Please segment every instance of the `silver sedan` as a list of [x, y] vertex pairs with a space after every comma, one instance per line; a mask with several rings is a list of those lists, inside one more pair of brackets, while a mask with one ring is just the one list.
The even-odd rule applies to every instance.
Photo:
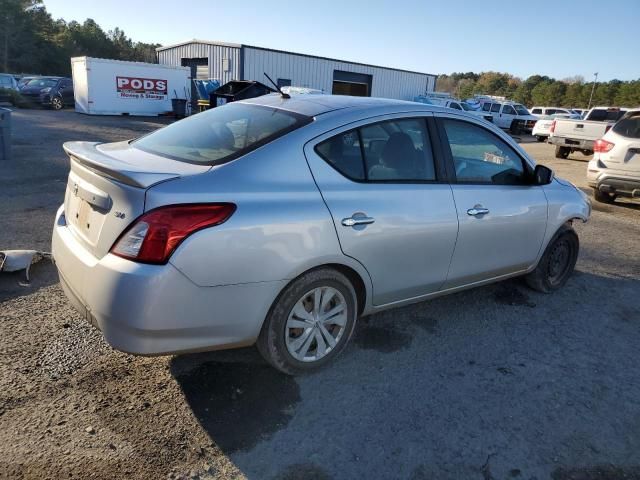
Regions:
[[423, 104], [379, 99], [313, 95], [284, 98], [274, 94], [209, 110], [129, 142], [107, 143], [72, 142], [64, 144], [71, 166], [64, 203], [56, 214], [52, 252], [67, 296], [87, 320], [101, 330], [108, 343], [120, 350], [146, 356], [257, 345], [267, 362], [289, 374], [303, 373], [329, 363], [345, 348], [359, 316], [523, 274], [531, 287], [546, 293], [562, 287], [572, 273], [580, 246], [571, 222], [588, 219], [591, 205], [583, 193], [531, 159], [511, 138], [489, 123], [465, 113]]

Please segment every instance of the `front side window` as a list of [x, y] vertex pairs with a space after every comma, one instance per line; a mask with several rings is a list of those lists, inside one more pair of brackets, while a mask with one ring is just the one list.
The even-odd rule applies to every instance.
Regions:
[[455, 102], [451, 102], [449, 106], [449, 107], [453, 109], [462, 110], [462, 109], [459, 104]]
[[501, 105], [496, 103], [491, 106], [491, 112], [496, 113], [498, 113], [500, 110]]
[[326, 161], [342, 174], [350, 179], [358, 181], [396, 181], [403, 182], [436, 180], [433, 156], [425, 119], [402, 119], [371, 124], [333, 137], [316, 146], [316, 152]]
[[188, 163], [215, 165], [220, 164], [238, 157], [285, 134], [310, 122], [312, 118], [282, 110], [268, 107], [238, 103], [232, 103], [211, 109], [167, 126], [134, 141], [131, 145], [138, 149]]
[[484, 103], [482, 106], [482, 110], [488, 112], [490, 111], [492, 103]]
[[499, 138], [487, 130], [469, 122], [447, 119], [443, 119], [444, 126], [455, 168], [457, 181], [464, 183], [477, 183], [503, 185], [521, 185], [526, 183], [526, 173], [522, 159], [512, 148]]
[[534, 108], [532, 111], [532, 114], [542, 114], [542, 109], [538, 108]]
[[515, 112], [514, 108], [509, 105], [504, 105], [502, 111], [503, 114], [514, 115], [516, 115], [516, 110]]

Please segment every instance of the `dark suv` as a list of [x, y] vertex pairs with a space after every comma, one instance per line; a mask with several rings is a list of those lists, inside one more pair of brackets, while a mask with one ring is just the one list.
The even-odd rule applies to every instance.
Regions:
[[50, 107], [56, 110], [60, 110], [67, 105], [74, 105], [74, 98], [73, 83], [71, 79], [66, 77], [38, 77], [32, 79], [20, 88], [20, 94], [28, 101]]

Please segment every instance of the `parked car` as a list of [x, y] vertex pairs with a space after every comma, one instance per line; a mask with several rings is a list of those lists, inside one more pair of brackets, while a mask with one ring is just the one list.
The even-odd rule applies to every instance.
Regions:
[[468, 104], [463, 101], [450, 97], [446, 97], [442, 95], [425, 95], [431, 104], [453, 109], [456, 110], [461, 110], [490, 122], [493, 122], [493, 116], [492, 114], [471, 108]]
[[555, 107], [541, 107], [535, 106], [530, 109], [530, 113], [537, 116], [541, 117], [559, 114], [565, 115], [567, 116], [563, 118], [571, 118], [580, 119], [582, 115], [570, 109]]
[[37, 77], [29, 81], [21, 88], [20, 93], [24, 99], [32, 103], [50, 107], [56, 110], [60, 110], [66, 106], [74, 105], [74, 98], [73, 83], [71, 78], [63, 77]]
[[9, 74], [4, 74], [0, 73], [0, 88], [3, 89], [13, 90], [17, 90], [17, 82], [13, 75]]
[[112, 143], [70, 142], [63, 144], [71, 166], [64, 203], [56, 213], [51, 250], [67, 297], [115, 348], [136, 354], [151, 355], [239, 347], [255, 343], [266, 360], [286, 374], [301, 373], [325, 365], [345, 348], [359, 316], [523, 274], [532, 287], [547, 293], [564, 286], [574, 267], [580, 245], [570, 222], [589, 219], [590, 204], [585, 194], [531, 159], [516, 142], [493, 125], [461, 111], [397, 100], [325, 95], [292, 95], [289, 100], [273, 94], [232, 103], [194, 115], [133, 141]]
[[565, 114], [553, 114], [551, 115], [541, 116], [539, 120], [535, 124], [532, 131], [532, 135], [536, 138], [538, 142], [543, 142], [547, 140], [550, 134], [550, 131], [554, 120], [560, 118], [570, 118], [570, 116]]
[[588, 183], [594, 190], [594, 196], [597, 201], [611, 203], [618, 197], [625, 197], [640, 198], [640, 110], [631, 110], [624, 115], [603, 137], [594, 143], [594, 158], [589, 162], [587, 172]]
[[549, 142], [556, 145], [555, 154], [556, 158], [565, 159], [573, 152], [578, 151], [587, 156], [594, 154], [594, 145], [595, 141], [601, 138], [613, 125], [617, 121], [621, 118], [628, 109], [615, 107], [594, 107], [589, 112], [584, 120], [570, 119], [558, 119], [554, 121], [550, 129]]
[[577, 108], [573, 108], [570, 110], [580, 116], [580, 118], [584, 118], [588, 112], [588, 110], [586, 109]]
[[525, 132], [530, 133], [538, 118], [530, 114], [528, 110], [522, 105], [517, 103], [506, 101], [482, 101], [482, 112], [490, 112], [493, 116], [493, 122], [500, 128], [509, 130], [512, 134], [517, 134]]

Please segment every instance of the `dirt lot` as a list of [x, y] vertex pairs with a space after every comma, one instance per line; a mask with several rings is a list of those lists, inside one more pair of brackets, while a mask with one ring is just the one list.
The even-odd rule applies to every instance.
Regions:
[[[303, 378], [286, 378], [265, 365], [253, 349], [175, 357], [139, 358], [113, 351], [66, 303], [51, 263], [35, 264], [31, 286], [20, 286], [20, 275], [0, 274], [0, 478], [105, 478], [149, 479], [185, 476], [196, 478], [302, 479], [398, 478], [405, 479], [551, 479], [555, 480], [640, 479], [640, 204], [596, 205], [590, 223], [576, 226], [583, 245], [576, 273], [562, 291], [546, 296], [533, 292], [516, 279], [362, 319], [350, 346], [333, 368]], [[53, 216], [63, 197], [68, 165], [60, 143], [79, 139], [109, 141], [130, 138], [160, 126], [163, 121], [128, 118], [94, 118], [67, 111], [15, 111], [14, 116], [14, 160], [0, 164], [0, 249], [23, 248], [48, 249]], [[555, 160], [550, 145], [531, 142], [523, 145], [539, 161], [553, 167], [558, 174], [585, 188], [586, 159], [578, 154], [568, 160]]]

